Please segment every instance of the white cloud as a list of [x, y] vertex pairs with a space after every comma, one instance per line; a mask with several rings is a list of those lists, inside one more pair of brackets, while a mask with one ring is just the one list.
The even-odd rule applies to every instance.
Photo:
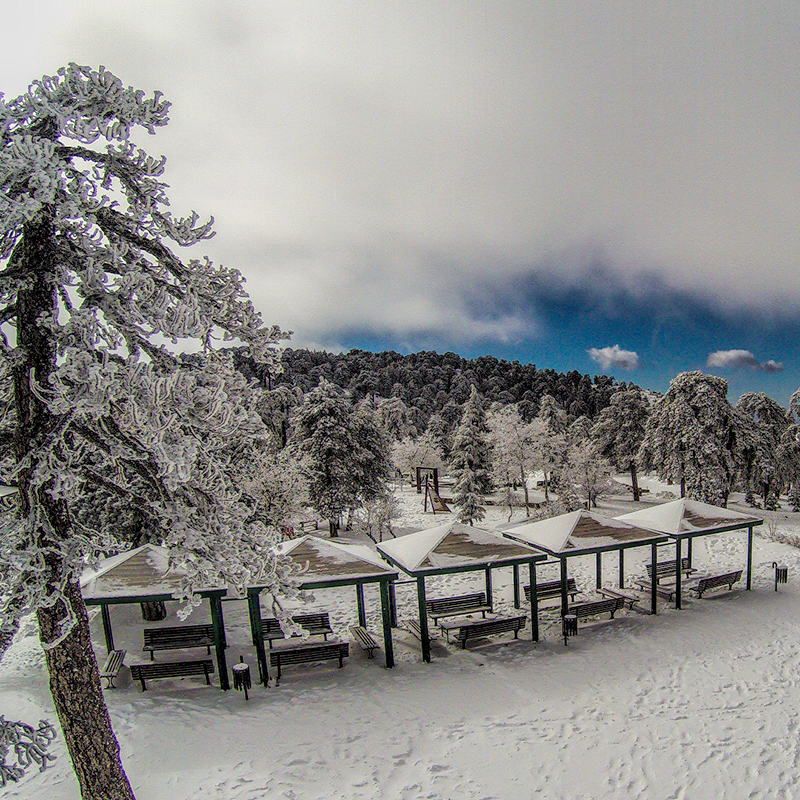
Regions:
[[800, 73], [800, 18], [772, 0], [727, 11], [725, 4], [705, 4], [688, 15], [680, 4], [642, 4], [632, 16], [626, 4], [504, 2], [492, 4], [439, 0], [409, 4], [392, 0], [340, 0], [308, 4], [285, 0], [198, 0], [190, 4], [172, 0], [74, 0], [54, 31], [21, 21], [6, 27], [4, 63], [23, 62], [30, 76], [12, 75], [1, 88], [11, 98], [33, 79], [71, 60], [106, 67], [145, 92], [159, 87], [173, 103], [171, 125], [152, 140], [137, 132], [136, 142], [169, 159], [166, 174], [175, 213], [194, 208], [217, 219], [218, 240], [209, 243], [212, 257], [242, 271], [266, 318], [317, 341], [335, 340], [341, 330], [376, 326], [400, 336], [426, 330], [472, 338], [505, 336], [530, 325], [530, 320], [485, 320], [463, 299], [488, 273], [496, 285], [546, 263], [559, 278], [581, 281], [599, 252], [608, 268], [635, 288], [643, 267], [657, 273], [668, 286], [702, 292], [719, 304], [800, 303], [800, 271], [786, 271], [785, 264], [800, 263], [800, 237], [796, 236], [796, 187], [800, 181], [800, 97], [785, 76]]
[[601, 365], [603, 369], [607, 369], [617, 368], [625, 370], [634, 370], [640, 368], [640, 360], [638, 354], [634, 351], [629, 351], [621, 349], [617, 344], [612, 347], [596, 348], [590, 348], [587, 352], [593, 361]]
[[751, 351], [736, 349], [722, 351], [716, 351], [708, 355], [706, 367], [726, 369], [735, 369], [746, 368], [767, 373], [783, 372], [784, 364], [770, 359], [761, 363]]

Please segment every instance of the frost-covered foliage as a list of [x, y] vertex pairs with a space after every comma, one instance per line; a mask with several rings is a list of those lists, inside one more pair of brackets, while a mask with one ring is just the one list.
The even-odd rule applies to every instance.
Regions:
[[458, 510], [457, 517], [458, 521], [470, 524], [483, 519], [485, 513], [482, 507], [483, 496], [491, 490], [491, 454], [489, 442], [489, 430], [480, 396], [473, 385], [463, 409], [461, 421], [454, 435], [450, 457], [450, 468], [455, 479], [454, 504]]
[[382, 399], [377, 403], [376, 416], [379, 423], [391, 441], [399, 441], [409, 436], [416, 436], [417, 431], [414, 425], [411, 411], [400, 397], [395, 396]]
[[374, 498], [363, 505], [355, 514], [355, 521], [367, 536], [375, 543], [383, 541], [385, 534], [395, 537], [392, 527], [393, 521], [401, 516], [401, 509], [397, 498], [393, 492], [389, 491], [384, 494]]
[[612, 488], [610, 478], [612, 468], [610, 462], [599, 454], [589, 441], [570, 445], [564, 468], [559, 478], [559, 486], [561, 494], [570, 495], [570, 489], [575, 491], [579, 496], [585, 498], [587, 510], [597, 506], [598, 497], [608, 493]]
[[415, 467], [426, 467], [442, 469], [444, 465], [443, 459], [434, 435], [429, 430], [415, 439], [410, 436], [406, 437], [392, 445], [392, 462], [395, 468], [403, 475], [409, 476], [412, 483], [415, 479]]
[[516, 497], [513, 489], [517, 484], [523, 487], [526, 511], [529, 511], [529, 498], [527, 480], [527, 474], [538, 468], [542, 459], [541, 446], [545, 424], [542, 420], [536, 419], [527, 423], [523, 421], [517, 405], [495, 406], [486, 417], [491, 435], [493, 474], [495, 484], [506, 487], [505, 498], [511, 514]]
[[303, 466], [308, 482], [309, 500], [314, 509], [331, 521], [334, 531], [344, 511], [356, 508], [384, 495], [388, 491], [387, 481], [391, 473], [388, 441], [370, 410], [364, 406], [354, 407], [349, 398], [339, 388], [322, 378], [319, 385], [305, 397], [302, 406], [298, 408], [293, 419], [294, 445], [304, 458]]
[[[49, 761], [54, 761], [56, 757], [47, 752], [57, 733], [48, 721], [41, 719], [37, 728], [22, 722], [5, 720], [4, 716], [0, 715], [0, 788], [4, 788], [9, 781], [16, 782], [22, 778], [28, 768], [34, 764], [38, 766], [40, 772], [46, 769]], [[9, 754], [13, 750], [14, 763], [9, 761]]]
[[679, 374], [671, 383], [668, 390], [655, 407], [647, 424], [639, 457], [644, 467], [656, 471], [662, 479], [680, 481], [688, 497], [715, 504], [725, 503], [737, 472], [746, 462], [755, 447], [755, 441], [746, 418], [727, 401], [728, 384], [724, 379], [694, 371]]
[[549, 502], [549, 487], [551, 480], [563, 466], [566, 456], [568, 446], [567, 433], [567, 414], [550, 395], [545, 395], [541, 401], [539, 414], [537, 418], [541, 424], [537, 430], [537, 439], [540, 455], [540, 468], [544, 474], [545, 484], [545, 500]]
[[758, 490], [766, 501], [772, 489], [781, 490], [785, 471], [781, 456], [789, 455], [782, 450], [781, 444], [791, 422], [788, 411], [762, 392], [750, 392], [742, 395], [735, 407], [750, 421], [752, 432], [755, 438], [755, 447], [745, 467], [745, 479], [747, 486]]
[[[274, 553], [274, 536], [241, 486], [241, 454], [268, 435], [263, 422], [250, 404], [250, 386], [231, 364], [230, 354], [216, 345], [219, 340], [243, 344], [257, 363], [276, 369], [278, 344], [287, 334], [265, 324], [246, 295], [239, 272], [201, 260], [182, 262], [169, 247], [192, 245], [212, 236], [211, 222], [173, 216], [163, 180], [164, 159], [152, 158], [129, 139], [135, 126], [153, 133], [168, 122], [168, 102], [127, 87], [107, 70], [71, 65], [33, 84], [24, 96], [0, 103], [0, 317], [0, 386], [4, 411], [0, 482], [19, 485], [19, 504], [4, 516], [0, 568], [6, 589], [0, 614], [6, 626], [26, 610], [53, 607], [62, 600], [67, 610], [59, 636], [46, 645], [55, 647], [74, 623], [63, 589], [95, 555], [129, 543], [130, 527], [140, 524], [170, 549], [173, 561], [188, 572], [181, 594], [190, 601], [194, 587], [223, 583], [241, 589], [252, 582], [278, 587], [284, 578]], [[164, 346], [190, 340], [201, 349], [193, 364], [183, 363]], [[114, 524], [115, 513], [126, 505], [131, 513]]]
[[616, 469], [630, 471], [635, 502], [639, 500], [639, 494], [637, 476], [637, 455], [644, 437], [646, 424], [651, 412], [651, 404], [647, 396], [638, 389], [619, 390], [611, 397], [609, 406], [602, 410], [592, 430], [592, 437], [599, 453], [608, 458]]

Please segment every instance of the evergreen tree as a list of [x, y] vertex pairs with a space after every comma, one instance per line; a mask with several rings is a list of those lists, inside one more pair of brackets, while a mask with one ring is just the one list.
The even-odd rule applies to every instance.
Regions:
[[[87, 513], [87, 498], [119, 497], [159, 533], [175, 565], [188, 571], [180, 596], [192, 604], [195, 588], [223, 584], [242, 590], [250, 579], [280, 590], [281, 572], [274, 554], [275, 534], [253, 517], [253, 507], [240, 491], [238, 466], [229, 460], [231, 448], [265, 439], [264, 425], [250, 407], [250, 386], [233, 367], [231, 353], [213, 349], [214, 340], [224, 337], [244, 343], [252, 360], [272, 371], [277, 360], [273, 348], [284, 336], [277, 328], [267, 329], [247, 298], [239, 273], [204, 261], [182, 262], [169, 247], [190, 245], [212, 236], [211, 223], [172, 217], [162, 175], [165, 161], [151, 158], [129, 140], [135, 125], [153, 133], [168, 122], [168, 105], [158, 93], [149, 99], [106, 71], [72, 65], [31, 84], [26, 94], [8, 103], [0, 97], [0, 324], [0, 388], [5, 433], [0, 460], [0, 482], [18, 486], [16, 507], [2, 512], [0, 620], [7, 631], [28, 610], [36, 613], [56, 710], [84, 798], [130, 800], [133, 795], [123, 769], [102, 692], [78, 577], [103, 549], [128, 545], [107, 504], [99, 514]], [[161, 343], [189, 339], [199, 342], [201, 352], [191, 364], [175, 357]]]
[[484, 495], [491, 490], [491, 464], [488, 428], [484, 409], [476, 388], [473, 386], [464, 407], [460, 423], [454, 435], [450, 461], [450, 467], [456, 481], [454, 493], [454, 503], [458, 510], [457, 517], [459, 521], [471, 524], [484, 518], [485, 513], [482, 507]]
[[745, 468], [746, 473], [745, 478], [747, 486], [757, 488], [765, 501], [773, 489], [780, 490], [782, 482], [781, 443], [791, 421], [788, 411], [762, 392], [743, 393], [735, 407], [751, 424], [755, 442], [755, 446]]
[[679, 374], [671, 383], [667, 392], [656, 405], [647, 423], [639, 457], [645, 469], [653, 469], [664, 479], [681, 481], [681, 495], [714, 504], [725, 504], [737, 471], [745, 464], [756, 443], [747, 420], [727, 400], [728, 383], [724, 379], [694, 371]]
[[386, 482], [391, 474], [388, 442], [370, 411], [364, 407], [354, 407], [343, 391], [325, 379], [321, 379], [318, 387], [307, 395], [294, 417], [294, 443], [304, 458], [304, 468], [308, 481], [309, 500], [313, 508], [330, 521], [331, 535], [336, 535], [344, 512], [383, 495], [387, 490]]
[[651, 411], [650, 404], [644, 394], [638, 389], [629, 389], [616, 392], [611, 398], [609, 405], [602, 410], [592, 432], [592, 437], [600, 454], [609, 459], [616, 469], [629, 471], [631, 476], [633, 499], [638, 502], [640, 498], [637, 470], [637, 455], [644, 437], [646, 425]]

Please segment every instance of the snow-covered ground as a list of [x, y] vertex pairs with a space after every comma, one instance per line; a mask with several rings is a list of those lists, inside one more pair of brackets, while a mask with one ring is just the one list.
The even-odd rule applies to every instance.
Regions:
[[[417, 641], [400, 629], [395, 632], [396, 668], [385, 671], [380, 656], [372, 661], [354, 644], [344, 670], [328, 665], [287, 667], [280, 688], [255, 686], [247, 703], [241, 694], [206, 687], [201, 680], [155, 681], [143, 694], [124, 669], [117, 689], [105, 692], [126, 768], [139, 800], [295, 798], [709, 798], [793, 797], [800, 763], [800, 549], [756, 537], [754, 592], [737, 589], [686, 601], [682, 612], [662, 604], [655, 618], [627, 611], [616, 619], [585, 624], [565, 648], [551, 613], [540, 644], [502, 636], [462, 651], [437, 641], [430, 664], [421, 663]], [[0, 663], [0, 711], [8, 719], [55, 720], [40, 648], [30, 623]], [[32, 772], [6, 790], [6, 798], [78, 799], [78, 790], [60, 734], [53, 748], [59, 759], [45, 773]], [[743, 533], [697, 539], [693, 556], [700, 567], [742, 568], [746, 551]], [[357, 615], [353, 589], [318, 590], [306, 607], [327, 611], [343, 639]], [[243, 601], [224, 603], [231, 665], [242, 654], [256, 671]], [[139, 606], [112, 608], [116, 644], [129, 650], [128, 663], [142, 660]], [[407, 490], [402, 494], [404, 515], [397, 528], [411, 530], [439, 524], [449, 517], [422, 513], [422, 497]], [[482, 587], [482, 572], [432, 580], [428, 596]], [[500, 609], [511, 607], [510, 570], [500, 570], [493, 581]], [[571, 572], [587, 590], [594, 581], [594, 558], [571, 562]], [[800, 534], [800, 515], [780, 512], [771, 528], [787, 534]], [[622, 497], [601, 502], [600, 512], [615, 514], [641, 507]], [[366, 587], [370, 628], [380, 631], [377, 589]], [[415, 612], [412, 586], [399, 586], [400, 619]], [[789, 565], [789, 584], [773, 591], [773, 560]], [[628, 573], [641, 572], [648, 550], [625, 557]], [[104, 654], [100, 615], [92, 623], [97, 653]], [[610, 583], [616, 574], [616, 557], [604, 559]], [[490, 521], [505, 521], [503, 509], [490, 508]], [[193, 620], [204, 621], [207, 609], [199, 610]], [[660, 488], [643, 481], [655, 497]]]

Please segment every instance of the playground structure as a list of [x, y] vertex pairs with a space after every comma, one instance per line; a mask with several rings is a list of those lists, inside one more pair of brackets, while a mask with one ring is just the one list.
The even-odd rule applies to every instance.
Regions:
[[417, 494], [424, 493], [424, 509], [427, 513], [429, 504], [432, 513], [449, 513], [450, 509], [447, 504], [441, 497], [439, 493], [439, 481], [438, 468], [432, 467], [416, 467], [416, 484]]

